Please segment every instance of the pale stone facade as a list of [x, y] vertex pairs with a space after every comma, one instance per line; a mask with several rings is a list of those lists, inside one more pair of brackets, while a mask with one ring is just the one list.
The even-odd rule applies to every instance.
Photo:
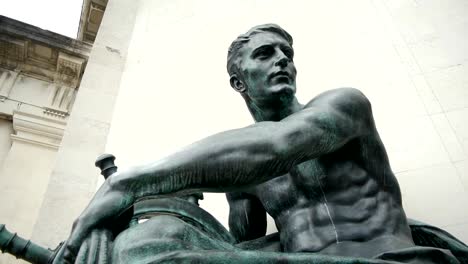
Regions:
[[[1, 61], [0, 82], [0, 142], [0, 169], [0, 189], [2, 193], [1, 216], [1, 223], [6, 224], [9, 229], [44, 246], [54, 248], [61, 241], [65, 240], [74, 220], [84, 208], [95, 191], [98, 171], [94, 166], [94, 159], [103, 152], [107, 137], [107, 133], [120, 78], [123, 59], [117, 48], [131, 38], [125, 35], [103, 42], [96, 41], [92, 53], [91, 48], [106, 6], [107, 1], [93, 0], [84, 0], [78, 36], [78, 41], [4, 17], [0, 21], [0, 57]], [[0, 263], [17, 263], [15, 259], [8, 255], [0, 255]], [[85, 67], [91, 70], [86, 72], [88, 77], [81, 82]], [[88, 61], [91, 52], [93, 59]]]
[[[0, 222], [24, 237], [31, 237], [52, 172], [57, 154], [72, 107], [91, 49], [91, 45], [56, 34], [0, 15], [0, 191], [2, 198], [0, 205]], [[0, 263], [9, 262], [3, 254], [0, 258]]]

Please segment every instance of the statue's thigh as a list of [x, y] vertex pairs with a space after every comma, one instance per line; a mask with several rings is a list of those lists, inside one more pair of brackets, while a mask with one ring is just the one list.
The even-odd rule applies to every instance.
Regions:
[[113, 248], [112, 259], [112, 263], [128, 263], [143, 262], [147, 258], [153, 257], [156, 254], [172, 251], [181, 250], [208, 250], [206, 249], [234, 250], [233, 246], [223, 241], [220, 241], [209, 236], [204, 232], [198, 228], [174, 216], [162, 215], [151, 218], [143, 223], [133, 226], [119, 234], [115, 239]]

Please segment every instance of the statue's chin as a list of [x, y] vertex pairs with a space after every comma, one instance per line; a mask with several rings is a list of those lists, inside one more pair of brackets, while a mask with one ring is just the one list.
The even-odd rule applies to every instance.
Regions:
[[273, 86], [268, 89], [268, 93], [264, 95], [260, 98], [247, 98], [246, 101], [249, 105], [249, 102], [255, 105], [260, 106], [271, 106], [278, 107], [279, 105], [283, 105], [289, 103], [294, 99], [295, 91], [295, 87], [291, 85], [287, 84], [277, 85]]
[[294, 98], [295, 92], [295, 87], [294, 87], [290, 85], [286, 85], [282, 84], [284, 85], [278, 85], [273, 88], [275, 89], [272, 89], [272, 101], [276, 101], [281, 102], [283, 103], [288, 102]]

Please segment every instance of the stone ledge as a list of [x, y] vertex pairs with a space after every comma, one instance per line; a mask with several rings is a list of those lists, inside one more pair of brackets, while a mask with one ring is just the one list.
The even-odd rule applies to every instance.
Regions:
[[78, 39], [79, 39], [85, 42], [92, 43], [94, 42], [102, 20], [107, 4], [108, 0], [84, 0], [83, 3], [78, 32]]
[[92, 44], [91, 44], [74, 39], [34, 26], [25, 23], [0, 15], [0, 35], [12, 35], [45, 44], [49, 46], [67, 51], [74, 54], [80, 55], [87, 59], [90, 53], [92, 48]]
[[13, 127], [17, 135], [11, 135], [12, 140], [17, 141], [25, 142], [42, 146], [58, 149], [63, 136], [66, 123], [65, 121], [40, 116], [30, 113], [18, 111], [14, 111], [13, 116]]

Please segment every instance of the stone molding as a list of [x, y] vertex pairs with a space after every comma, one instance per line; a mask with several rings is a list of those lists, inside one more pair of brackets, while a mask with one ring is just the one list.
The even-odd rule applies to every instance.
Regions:
[[87, 58], [91, 52], [92, 46], [91, 44], [74, 39], [31, 25], [0, 15], [0, 39], [8, 38], [10, 36], [14, 36], [22, 40], [32, 41], [36, 43], [42, 43], [42, 44], [53, 48], [62, 50], [67, 53], [80, 55], [80, 57]]
[[78, 33], [78, 39], [90, 43], [94, 42], [102, 20], [107, 4], [108, 0], [84, 0], [83, 3]]
[[46, 117], [20, 111], [14, 111], [13, 118], [13, 128], [16, 133], [11, 135], [12, 140], [15, 141], [24, 142], [54, 149], [58, 149], [65, 129], [66, 123], [65, 121]]

